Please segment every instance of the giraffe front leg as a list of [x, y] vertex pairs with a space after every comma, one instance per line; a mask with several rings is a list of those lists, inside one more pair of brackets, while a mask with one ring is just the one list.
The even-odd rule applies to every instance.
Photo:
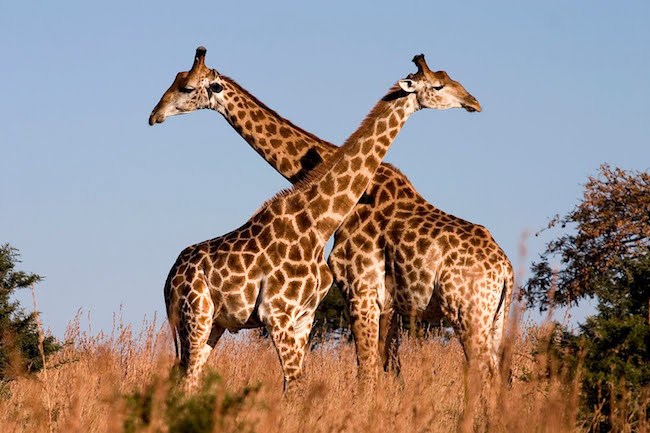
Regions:
[[269, 324], [267, 327], [270, 334], [279, 357], [283, 373], [283, 391], [286, 393], [298, 380], [302, 375], [302, 366], [304, 358], [306, 345], [306, 338], [298, 338], [294, 330], [294, 324], [289, 314], [281, 313], [269, 318]]

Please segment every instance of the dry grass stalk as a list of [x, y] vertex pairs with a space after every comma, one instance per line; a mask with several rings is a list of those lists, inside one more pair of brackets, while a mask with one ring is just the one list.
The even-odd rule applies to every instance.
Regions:
[[[208, 362], [208, 368], [221, 374], [221, 381], [215, 385], [216, 395], [212, 411], [216, 432], [252, 431], [262, 433], [291, 432], [458, 432], [464, 412], [465, 359], [457, 339], [440, 336], [420, 339], [404, 334], [401, 349], [402, 375], [399, 379], [382, 374], [376, 395], [368, 396], [357, 392], [354, 344], [324, 342], [307, 355], [304, 380], [292, 398], [282, 397], [282, 379], [276, 354], [270, 342], [252, 333], [243, 332], [236, 335], [225, 335]], [[48, 363], [48, 369], [33, 377], [23, 376], [9, 383], [10, 397], [0, 398], [0, 424], [2, 431], [17, 432], [121, 432], [133, 412], [126, 397], [150, 391], [150, 413], [139, 431], [171, 432], [169, 421], [179, 414], [169, 413], [168, 400], [175, 383], [168, 377], [174, 360], [167, 323], [157, 324], [155, 319], [142, 325], [142, 332], [134, 333], [131, 326], [117, 323], [113, 333], [93, 335], [81, 330], [78, 316], [65, 333], [69, 341]], [[510, 330], [503, 363], [505, 369], [512, 369], [512, 375], [503, 374], [496, 379], [488, 403], [488, 411], [470, 423], [471, 427], [493, 432], [544, 432], [563, 433], [587, 431], [589, 422], [578, 420], [579, 379], [570, 379], [561, 365], [544, 353], [533, 354], [533, 348], [546, 338], [547, 327], [528, 325]], [[648, 432], [646, 422], [633, 431]], [[624, 432], [625, 419], [615, 420]], [[620, 401], [622, 405], [644, 403]], [[476, 387], [469, 381], [468, 388], [472, 392]]]
[[44, 343], [45, 337], [40, 319], [40, 314], [38, 310], [34, 284], [32, 284], [31, 288], [34, 310], [34, 317], [38, 332], [38, 348], [41, 356], [43, 367], [42, 371], [43, 379], [43, 389], [44, 389], [47, 406], [48, 426], [50, 433], [53, 432], [52, 411], [52, 401], [48, 387], [49, 383], [44, 347]]

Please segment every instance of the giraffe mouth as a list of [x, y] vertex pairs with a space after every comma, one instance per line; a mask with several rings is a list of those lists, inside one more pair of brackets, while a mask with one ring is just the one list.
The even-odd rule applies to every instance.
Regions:
[[464, 98], [464, 102], [461, 102], [461, 107], [465, 109], [466, 111], [471, 112], [481, 112], [481, 106], [479, 102], [472, 96], [468, 94], [468, 98]]
[[480, 107], [475, 107], [471, 105], [465, 104], [461, 104], [462, 108], [469, 112], [479, 112], [481, 111]]

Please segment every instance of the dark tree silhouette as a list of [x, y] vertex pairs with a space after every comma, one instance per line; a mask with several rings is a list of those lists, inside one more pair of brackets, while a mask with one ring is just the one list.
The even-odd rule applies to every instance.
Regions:
[[[34, 313], [27, 313], [22, 309], [17, 301], [12, 301], [11, 296], [16, 290], [28, 288], [43, 279], [40, 275], [15, 270], [16, 263], [20, 263], [18, 251], [7, 243], [0, 247], [0, 380], [6, 380], [24, 372], [33, 372], [43, 367], [42, 360], [39, 348], [39, 333]], [[60, 346], [52, 336], [46, 336], [43, 342], [44, 355], [49, 355], [57, 350]]]

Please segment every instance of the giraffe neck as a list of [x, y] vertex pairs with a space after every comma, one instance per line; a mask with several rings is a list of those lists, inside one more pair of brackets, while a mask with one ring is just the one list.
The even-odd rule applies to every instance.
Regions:
[[397, 84], [389, 90], [387, 95], [378, 102], [358, 128], [334, 154], [297, 186], [295, 190], [306, 202], [306, 209], [311, 217], [312, 225], [316, 227], [321, 239], [328, 240], [355, 206], [372, 180], [387, 151], [409, 116], [420, 108], [415, 95], [403, 92]]
[[212, 108], [222, 114], [227, 121], [242, 137], [254, 149], [277, 171], [292, 183], [298, 182], [306, 177], [308, 173], [319, 165], [336, 151], [337, 147], [300, 128], [270, 109], [229, 77], [221, 76], [222, 91], [221, 100]]

